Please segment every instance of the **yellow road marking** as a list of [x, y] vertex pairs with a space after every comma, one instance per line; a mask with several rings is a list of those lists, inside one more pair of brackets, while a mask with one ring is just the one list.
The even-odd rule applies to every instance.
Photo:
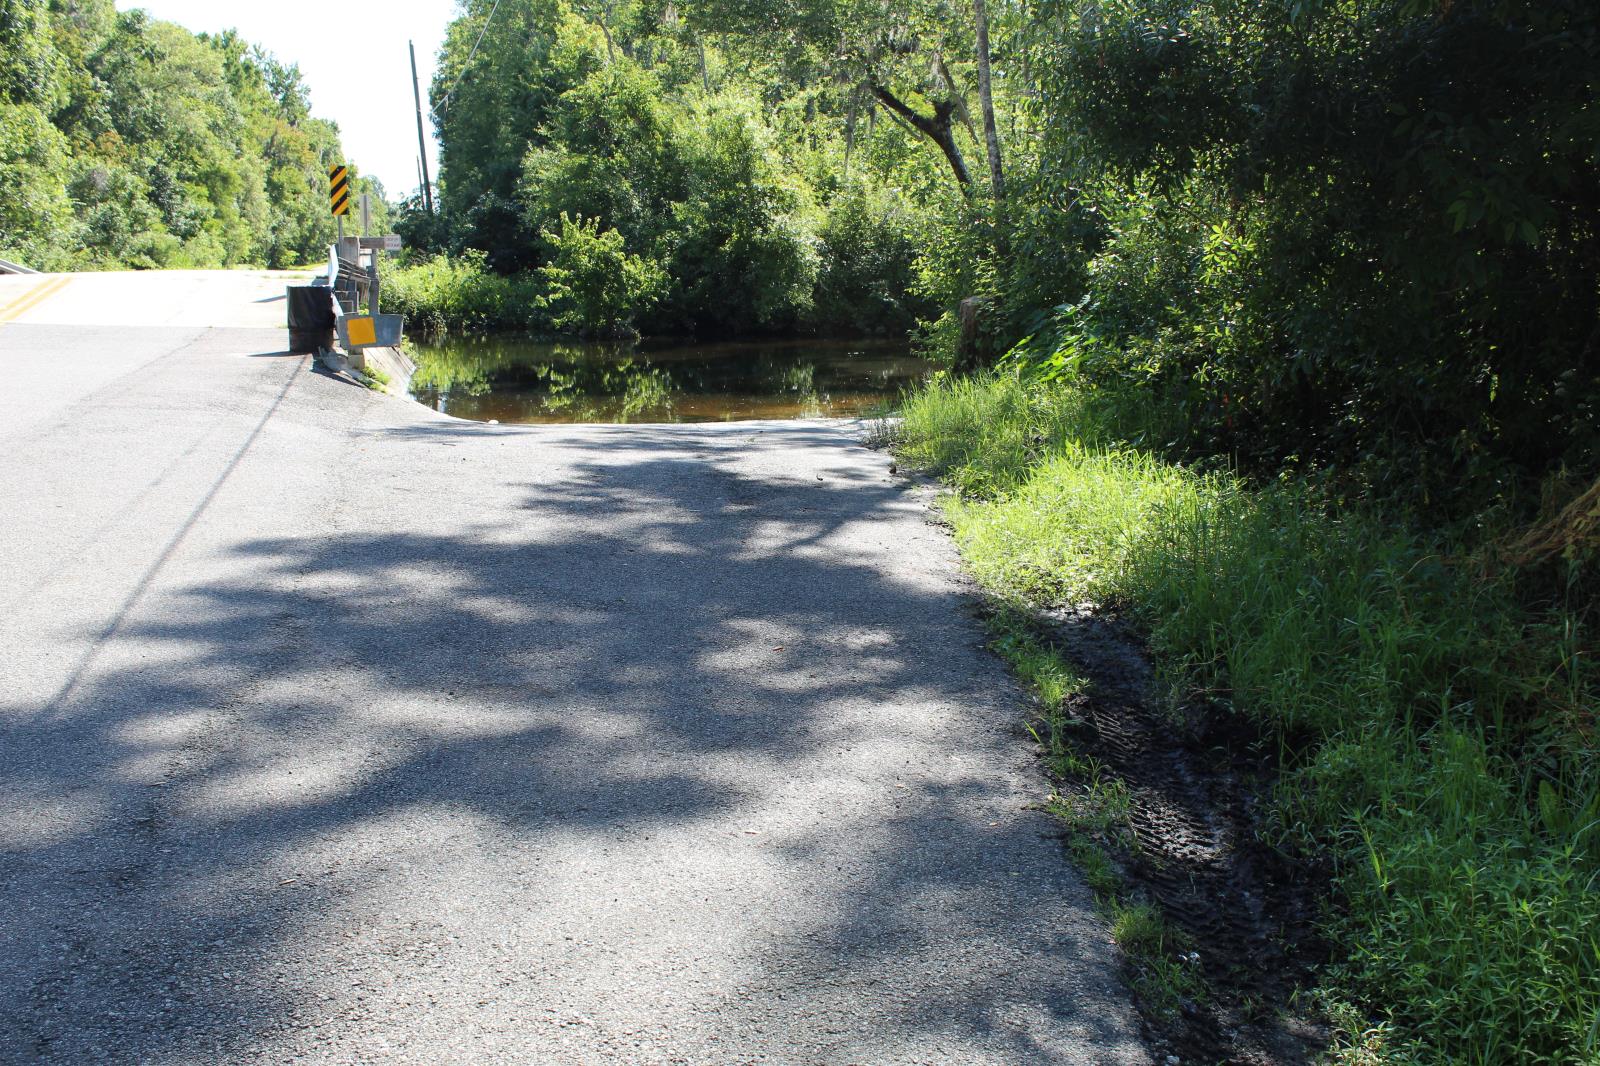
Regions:
[[9, 322], [42, 303], [63, 289], [72, 280], [70, 276], [64, 276], [46, 282], [28, 292], [0, 310], [0, 323]]
[[9, 303], [0, 305], [0, 317], [4, 316], [10, 310], [12, 306], [17, 305], [38, 293], [40, 289], [50, 284], [52, 279], [47, 279], [38, 285], [25, 285], [14, 299]]

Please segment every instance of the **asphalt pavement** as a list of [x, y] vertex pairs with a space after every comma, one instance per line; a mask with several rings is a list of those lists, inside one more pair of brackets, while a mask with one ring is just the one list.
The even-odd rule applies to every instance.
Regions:
[[281, 275], [129, 280], [39, 280], [0, 286], [0, 575], [0, 1061], [7, 1063], [1145, 1063], [1109, 936], [1038, 803], [1047, 791], [1022, 730], [1023, 696], [990, 652], [926, 492], [895, 476], [852, 423], [805, 421], [666, 426], [489, 426], [457, 421], [322, 372], [276, 329], [217, 325], [281, 313]]

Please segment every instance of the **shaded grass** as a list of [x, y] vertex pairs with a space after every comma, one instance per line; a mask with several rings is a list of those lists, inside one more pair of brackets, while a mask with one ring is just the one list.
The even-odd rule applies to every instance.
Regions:
[[[1330, 854], [1343, 904], [1327, 925], [1344, 961], [1326, 975], [1329, 986], [1378, 1021], [1362, 1030], [1365, 1051], [1382, 1059], [1476, 1063], [1600, 1061], [1600, 779], [1592, 744], [1596, 690], [1581, 612], [1565, 605], [1534, 607], [1519, 602], [1509, 582], [1451, 562], [1464, 549], [1297, 482], [1250, 486], [1228, 475], [1197, 473], [1115, 445], [1091, 393], [1062, 386], [1039, 387], [1005, 375], [934, 383], [904, 403], [898, 453], [903, 461], [941, 474], [961, 491], [947, 509], [968, 567], [997, 598], [1020, 605], [1094, 604], [1119, 607], [1140, 621], [1168, 677], [1263, 723], [1279, 739], [1285, 767], [1271, 831]], [[1024, 653], [1014, 658], [1024, 676], [1046, 688], [1050, 674]]]

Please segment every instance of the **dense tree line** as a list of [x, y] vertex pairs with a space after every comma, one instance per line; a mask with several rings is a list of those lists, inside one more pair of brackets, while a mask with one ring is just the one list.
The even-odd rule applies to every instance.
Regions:
[[310, 114], [308, 91], [295, 65], [285, 65], [231, 33], [199, 36], [136, 11], [117, 14], [111, 0], [0, 0], [0, 255], [43, 269], [137, 267], [288, 266], [321, 259], [335, 229], [325, 199], [326, 167], [341, 156], [337, 127]]
[[[596, 258], [613, 274], [630, 262], [641, 292], [611, 291], [595, 320], [651, 330], [737, 332], [798, 328], [919, 328], [940, 355], [956, 358], [964, 299], [980, 325], [969, 363], [1006, 356], [1044, 375], [1092, 380], [1144, 433], [1191, 457], [1219, 453], [1264, 465], [1402, 457], [1396, 481], [1430, 492], [1468, 477], [1495, 493], [1565, 468], [1590, 470], [1600, 441], [1600, 265], [1597, 77], [1600, 15], [1583, 0], [1377, 0], [1265, 3], [1061, 0], [969, 2], [864, 0], [503, 0], [492, 23], [489, 0], [467, 0], [449, 35], [433, 90], [443, 141], [441, 217], [409, 219], [412, 237], [440, 250], [478, 249], [503, 274]], [[609, 251], [587, 246], [608, 232], [622, 239]], [[993, 52], [987, 104], [980, 56]]]
[[[413, 202], [401, 227], [413, 244], [458, 254], [475, 249], [500, 273], [528, 272], [548, 294], [548, 306], [516, 309], [534, 328], [727, 334], [813, 329], [902, 333], [937, 313], [937, 299], [915, 277], [916, 258], [936, 217], [927, 200], [960, 196], [940, 173], [940, 161], [919, 150], [916, 134], [841, 81], [805, 44], [792, 53], [717, 28], [690, 5], [568, 4], [556, 0], [506, 0], [490, 22], [490, 4], [471, 4], [449, 32], [432, 92], [441, 132], [441, 214], [427, 219]], [[606, 277], [634, 279], [628, 285], [601, 284]]]
[[[1475, 501], [1565, 469], [1593, 475], [1600, 433], [1600, 173], [1600, 9], [1585, 0], [1365, 0], [1359, 3], [1088, 4], [1041, 0], [1024, 40], [1039, 114], [1062, 119], [1038, 122], [1037, 188], [1061, 203], [1034, 225], [1017, 204], [1019, 245], [1077, 244], [1079, 277], [1063, 288], [1037, 350], [1071, 372], [1134, 386], [1185, 418], [1187, 452], [1227, 450], [1244, 459], [1351, 462], [1377, 455], [1393, 460], [1387, 492], [1436, 493], [1473, 485]], [[1037, 255], [1018, 258], [1000, 289], [1012, 332], [1057, 295], [1029, 285]]]

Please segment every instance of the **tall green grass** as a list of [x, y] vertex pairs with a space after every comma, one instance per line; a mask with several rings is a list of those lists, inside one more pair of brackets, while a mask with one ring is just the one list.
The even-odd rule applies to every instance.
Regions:
[[1592, 745], [1597, 686], [1583, 654], [1586, 635], [1577, 610], [1520, 604], [1508, 582], [1452, 562], [1464, 550], [1363, 506], [1342, 506], [1303, 483], [1246, 484], [1229, 475], [1195, 472], [1111, 443], [1118, 437], [1093, 393], [1001, 376], [935, 383], [907, 399], [899, 432], [902, 460], [938, 472], [962, 491], [947, 506], [966, 563], [993, 595], [1021, 605], [1091, 603], [1119, 608], [1140, 620], [1168, 676], [1264, 724], [1280, 738], [1286, 768], [1275, 810], [1275, 831], [1331, 855], [1342, 902], [1327, 925], [1344, 956], [1327, 981], [1389, 1026], [1381, 1054], [1391, 1061], [1600, 1063], [1600, 774]]

